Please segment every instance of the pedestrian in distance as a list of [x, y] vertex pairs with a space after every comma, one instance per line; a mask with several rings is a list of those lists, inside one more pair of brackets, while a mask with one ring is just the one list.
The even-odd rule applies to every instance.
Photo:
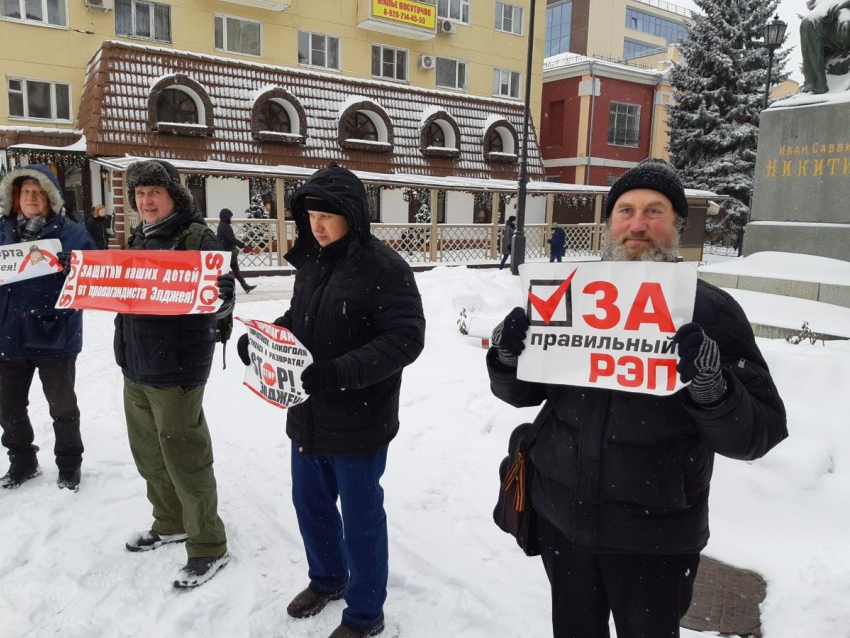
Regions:
[[109, 237], [114, 233], [112, 230], [112, 216], [108, 215], [105, 205], [97, 205], [93, 207], [90, 217], [85, 222], [86, 229], [92, 237], [98, 249], [104, 250], [108, 249]]
[[[421, 299], [410, 267], [400, 256], [370, 233], [369, 205], [364, 185], [352, 172], [335, 164], [318, 171], [292, 195], [292, 214], [298, 230], [297, 240], [285, 259], [295, 268], [295, 289], [290, 308], [275, 323], [288, 329], [312, 353], [313, 361], [300, 375], [308, 400], [287, 410], [287, 434], [291, 440], [292, 497], [306, 553], [309, 583], [291, 602], [286, 610], [291, 617], [306, 618], [319, 613], [330, 600], [345, 599], [341, 624], [330, 634], [331, 638], [360, 638], [377, 635], [385, 629], [383, 607], [387, 593], [388, 563], [387, 524], [380, 481], [385, 469], [389, 444], [399, 431], [399, 399], [403, 368], [416, 360], [424, 346], [425, 321]], [[241, 336], [238, 349], [245, 366], [250, 364], [247, 335]]]
[[[213, 359], [216, 335], [216, 315], [206, 314], [168, 316], [119, 313], [115, 320], [114, 356], [124, 375], [124, 406], [131, 452], [140, 475], [145, 479], [154, 521], [150, 529], [133, 537], [125, 546], [130, 552], [146, 552], [170, 543], [185, 542], [189, 560], [172, 585], [185, 590], [208, 582], [229, 560], [224, 524], [218, 514], [218, 501], [211, 439], [202, 403]], [[222, 250], [172, 164], [161, 160], [146, 160], [131, 164], [124, 173], [130, 205], [140, 215], [141, 223], [132, 229], [128, 248], [135, 250]], [[232, 305], [234, 294], [233, 276], [228, 274], [218, 277], [219, 296], [227, 306]]]
[[502, 241], [502, 258], [500, 263], [499, 270], [503, 269], [511, 254], [512, 241], [516, 228], [516, 216], [510, 216], [507, 221], [503, 230]]
[[[530, 498], [542, 560], [551, 587], [553, 635], [557, 638], [607, 638], [610, 612], [619, 638], [679, 637], [679, 621], [690, 605], [700, 554], [709, 537], [708, 501], [714, 454], [745, 460], [759, 459], [787, 436], [785, 409], [743, 310], [729, 294], [699, 279], [697, 285], [693, 319], [674, 333], [680, 359], [676, 370], [687, 387], [670, 396], [661, 397], [613, 390], [526, 382], [517, 378], [517, 359], [523, 349], [529, 320], [523, 308], [515, 308], [495, 330], [486, 360], [493, 394], [515, 407], [543, 405], [535, 423], [541, 427], [530, 456], [533, 469]], [[606, 205], [602, 260], [676, 262], [679, 237], [688, 217], [688, 203], [676, 172], [662, 160], [646, 160], [624, 174], [612, 187]]]
[[[37, 369], [53, 423], [55, 438], [54, 453], [58, 470], [57, 487], [78, 491], [81, 479], [81, 466], [84, 449], [80, 428], [80, 413], [75, 392], [76, 359], [82, 348], [82, 315], [80, 311], [54, 309], [65, 279], [61, 272], [0, 286], [0, 309], [3, 319], [0, 329], [0, 422], [3, 431], [2, 444], [8, 451], [10, 466], [0, 482], [3, 488], [16, 488], [40, 474], [33, 429], [28, 413], [28, 396], [34, 375]], [[49, 239], [59, 239], [64, 251], [93, 249], [96, 245], [84, 228], [60, 214], [63, 206], [62, 194], [58, 181], [50, 168], [44, 165], [29, 165], [11, 170], [0, 182], [0, 246]], [[29, 251], [30, 265], [37, 263], [43, 252], [37, 249]]]
[[250, 293], [257, 286], [248, 284], [244, 276], [241, 272], [238, 260], [238, 255], [240, 250], [248, 253], [253, 253], [254, 249], [249, 245], [237, 238], [233, 230], [232, 221], [233, 214], [230, 209], [222, 208], [219, 214], [220, 222], [216, 232], [216, 236], [223, 250], [227, 250], [231, 252], [230, 268], [231, 272], [246, 293]]
[[552, 222], [552, 236], [547, 240], [550, 245], [550, 257], [549, 262], [552, 263], [556, 261], [561, 263], [565, 252], [566, 234], [563, 228], [556, 222]]

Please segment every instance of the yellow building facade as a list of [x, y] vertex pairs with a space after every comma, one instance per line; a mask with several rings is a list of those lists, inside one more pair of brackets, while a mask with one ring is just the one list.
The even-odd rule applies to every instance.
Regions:
[[[378, 79], [416, 87], [436, 89], [522, 102], [524, 96], [529, 12], [529, 0], [436, 0], [432, 3], [401, 0], [294, 0], [288, 3], [263, 0], [145, 2], [140, 0], [41, 0], [41, 10], [30, 0], [0, 2], [0, 64], [4, 86], [0, 98], [0, 126], [74, 129], [88, 61], [104, 40], [121, 40], [286, 67], [313, 69], [359, 79]], [[539, 120], [546, 4], [537, 3], [531, 109], [533, 121]]]

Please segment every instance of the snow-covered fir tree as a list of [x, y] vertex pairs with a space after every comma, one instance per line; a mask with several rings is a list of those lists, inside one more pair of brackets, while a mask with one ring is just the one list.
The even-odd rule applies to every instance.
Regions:
[[268, 218], [268, 213], [265, 208], [263, 202], [262, 194], [255, 194], [251, 199], [249, 207], [245, 210], [246, 217], [254, 219], [264, 219]]
[[417, 212], [414, 216], [414, 223], [421, 224], [427, 224], [431, 222], [431, 217], [430, 208], [428, 204], [423, 202], [420, 206]]
[[[744, 221], [751, 194], [756, 158], [759, 120], [768, 73], [768, 51], [763, 45], [763, 28], [776, 12], [780, 0], [693, 0], [703, 13], [694, 13], [694, 20], [688, 29], [688, 40], [681, 45], [683, 62], [674, 64], [670, 72], [675, 101], [668, 109], [671, 138], [670, 144], [671, 162], [681, 173], [686, 187], [709, 190], [734, 197], [740, 204], [727, 205], [730, 214], [737, 218], [735, 227]], [[780, 49], [774, 53], [772, 86], [789, 77], [784, 69], [788, 52]]]

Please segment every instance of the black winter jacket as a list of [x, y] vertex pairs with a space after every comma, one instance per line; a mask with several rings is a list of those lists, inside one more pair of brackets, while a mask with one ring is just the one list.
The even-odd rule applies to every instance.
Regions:
[[[182, 315], [172, 316], [117, 314], [115, 321], [114, 349], [116, 361], [125, 377], [138, 384], [161, 387], [175, 386], [190, 387], [206, 384], [210, 372], [215, 348], [215, 315]], [[205, 223], [202, 214], [196, 208], [193, 212], [177, 211], [156, 235], [145, 238], [141, 224], [132, 230], [128, 248], [135, 250], [173, 250], [179, 233], [192, 223]], [[203, 235], [200, 250], [220, 250], [220, 246], [210, 228]]]
[[[316, 393], [305, 402], [287, 410], [287, 433], [304, 454], [371, 454], [394, 438], [399, 430], [399, 397], [403, 367], [415, 361], [424, 347], [425, 320], [420, 296], [411, 269], [401, 257], [370, 234], [367, 198], [363, 186], [351, 173], [337, 166], [319, 171], [293, 194], [293, 216], [298, 228], [298, 239], [286, 258], [297, 270], [291, 308], [275, 322], [286, 327], [311, 351], [315, 361], [332, 360], [341, 381], [339, 389]], [[321, 250], [312, 234], [303, 199], [308, 195], [321, 197], [346, 212], [350, 234]]]
[[216, 237], [221, 245], [221, 249], [231, 251], [235, 248], [243, 248], [247, 245], [238, 239], [234, 233], [231, 221], [233, 214], [229, 209], [222, 209], [219, 216], [220, 221], [216, 233]]
[[552, 523], [580, 550], [595, 552], [627, 552], [657, 554], [699, 552], [709, 538], [708, 501], [714, 453], [745, 461], [761, 457], [787, 436], [785, 411], [743, 310], [726, 292], [699, 280], [693, 318], [718, 345], [729, 395], [719, 406], [708, 409], [693, 403], [686, 389], [667, 397], [591, 388], [525, 382], [516, 378], [516, 369], [502, 366], [492, 348], [487, 358], [492, 390], [497, 397], [517, 407], [545, 404], [536, 420], [543, 425], [530, 457], [536, 470], [532, 482], [531, 499], [534, 509]]

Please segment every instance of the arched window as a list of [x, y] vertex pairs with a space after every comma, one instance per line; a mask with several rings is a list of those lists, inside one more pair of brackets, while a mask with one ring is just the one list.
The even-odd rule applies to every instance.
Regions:
[[489, 118], [484, 128], [482, 140], [483, 153], [486, 161], [491, 162], [516, 163], [519, 144], [515, 127], [505, 118]]
[[485, 143], [485, 152], [490, 153], [494, 152], [499, 153], [503, 152], [504, 147], [502, 137], [498, 129], [492, 129], [489, 133]]
[[460, 129], [455, 120], [445, 109], [430, 110], [422, 115], [420, 133], [420, 152], [427, 157], [446, 159], [457, 159], [460, 155]]
[[446, 145], [445, 134], [442, 127], [436, 122], [431, 122], [427, 127], [425, 134], [425, 147], [445, 147]]
[[339, 106], [338, 135], [338, 143], [343, 149], [362, 151], [373, 153], [387, 153], [392, 151], [394, 135], [392, 122], [384, 109], [376, 102], [366, 97], [352, 96]]
[[187, 75], [178, 73], [158, 79], [151, 87], [148, 99], [148, 125], [150, 130], [163, 134], [198, 136], [211, 136], [213, 132], [213, 105], [205, 87]]
[[343, 139], [350, 140], [379, 141], [379, 137], [377, 129], [373, 121], [368, 115], [361, 111], [356, 111], [348, 115], [343, 123]]
[[183, 91], [178, 89], [166, 89], [158, 96], [156, 106], [156, 118], [157, 122], [167, 122], [176, 123], [195, 124], [199, 123], [199, 115], [197, 106], [194, 100], [190, 95]]
[[282, 133], [292, 133], [291, 121], [286, 109], [280, 104], [273, 100], [268, 100], [260, 106], [257, 113], [258, 125], [261, 130]]
[[282, 87], [278, 86], [271, 86], [263, 89], [254, 96], [251, 117], [251, 129], [253, 138], [260, 141], [290, 145], [302, 145], [306, 143], [307, 131], [307, 121], [306, 112], [297, 97]]

